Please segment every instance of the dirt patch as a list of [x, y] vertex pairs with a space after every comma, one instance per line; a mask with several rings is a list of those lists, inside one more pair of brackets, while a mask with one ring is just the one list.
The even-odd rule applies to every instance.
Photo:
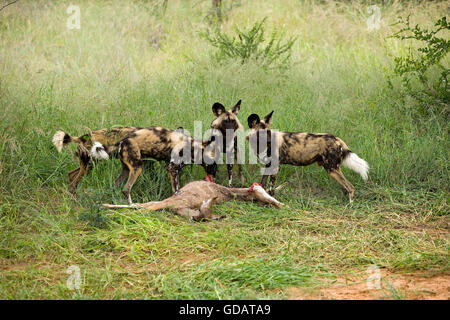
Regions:
[[39, 269], [53, 268], [54, 266], [53, 264], [42, 261], [31, 259], [30, 259], [26, 261], [17, 261], [8, 259], [4, 259], [0, 258], [0, 270], [5, 271], [22, 271], [28, 269], [26, 268]]
[[386, 270], [381, 270], [381, 277], [379, 282], [373, 278], [368, 280], [369, 274], [361, 274], [354, 276], [342, 278], [338, 278], [336, 282], [328, 287], [312, 289], [299, 288], [295, 287], [287, 289], [288, 298], [292, 300], [364, 300], [387, 299], [429, 300], [450, 300], [450, 275], [436, 275], [431, 277], [427, 277], [417, 274], [398, 274], [392, 273]]

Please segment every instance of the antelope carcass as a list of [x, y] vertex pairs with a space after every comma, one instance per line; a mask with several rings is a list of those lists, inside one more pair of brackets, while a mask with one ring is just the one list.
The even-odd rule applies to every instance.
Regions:
[[187, 184], [172, 196], [164, 200], [144, 203], [137, 203], [130, 205], [123, 205], [103, 204], [104, 207], [113, 209], [120, 208], [134, 208], [144, 210], [158, 210], [167, 209], [179, 215], [189, 217], [197, 221], [205, 219], [221, 220], [223, 216], [215, 215], [211, 213], [211, 206], [215, 203], [219, 203], [231, 200], [257, 201], [262, 203], [269, 204], [279, 207], [284, 205], [268, 194], [261, 185], [255, 183], [249, 188], [230, 188], [208, 181], [195, 181]]

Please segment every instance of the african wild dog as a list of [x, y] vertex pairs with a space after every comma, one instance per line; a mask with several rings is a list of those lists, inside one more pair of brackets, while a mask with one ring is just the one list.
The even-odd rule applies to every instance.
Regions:
[[[280, 164], [289, 164], [299, 166], [305, 166], [316, 162], [326, 170], [343, 188], [348, 193], [350, 202], [354, 201], [353, 200], [355, 188], [345, 178], [341, 171], [341, 164], [360, 174], [365, 182], [367, 178], [369, 167], [366, 161], [360, 158], [350, 150], [343, 140], [330, 134], [322, 133], [317, 134], [301, 132], [287, 132], [271, 131], [270, 127], [273, 111], [261, 120], [257, 114], [253, 114], [248, 117], [248, 125], [251, 130], [247, 136], [250, 141], [250, 145], [260, 159], [266, 158], [266, 170], [262, 178], [261, 183], [264, 187], [268, 176], [270, 174], [272, 186], [270, 188], [269, 193], [273, 196]], [[267, 144], [260, 144], [260, 140], [267, 138]], [[261, 145], [266, 148], [260, 151]]]
[[168, 168], [173, 193], [178, 192], [180, 185], [180, 171], [185, 165], [195, 163], [203, 166], [207, 174], [207, 179], [214, 180], [217, 168], [215, 155], [216, 155], [214, 140], [203, 141], [194, 139], [183, 132], [181, 128], [177, 130], [172, 130], [160, 127], [148, 127], [134, 132], [127, 137], [116, 144], [113, 148], [118, 149], [119, 157], [122, 163], [122, 172], [117, 180], [120, 183], [127, 179], [126, 183], [122, 190], [129, 203], [132, 203], [130, 192], [132, 187], [142, 170], [142, 166], [144, 158], [152, 158], [158, 160], [163, 160], [169, 163]]
[[[238, 158], [237, 130], [244, 130], [237, 116], [237, 115], [240, 110], [241, 100], [239, 100], [233, 108], [228, 111], [225, 108], [222, 104], [217, 102], [213, 104], [212, 111], [215, 117], [211, 124], [211, 128], [220, 131], [222, 138], [220, 148], [223, 152], [227, 154], [227, 163], [228, 183], [229, 187], [232, 187], [232, 177], [233, 159], [230, 157], [234, 155], [234, 159]], [[241, 165], [238, 163], [238, 171], [241, 182], [244, 182]]]
[[75, 155], [79, 158], [80, 167], [69, 172], [69, 191], [75, 194], [77, 186], [82, 179], [84, 175], [87, 175], [92, 167], [93, 160], [109, 159], [109, 154], [108, 147], [111, 147], [131, 133], [142, 128], [130, 127], [115, 127], [110, 129], [102, 129], [90, 132], [79, 137], [73, 137], [62, 131], [56, 132], [52, 140], [53, 143], [59, 152], [61, 152], [63, 147], [72, 142], [78, 143]]

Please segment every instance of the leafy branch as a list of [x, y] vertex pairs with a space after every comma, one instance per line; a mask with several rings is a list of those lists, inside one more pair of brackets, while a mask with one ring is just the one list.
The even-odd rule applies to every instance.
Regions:
[[243, 31], [235, 27], [236, 36], [229, 36], [217, 27], [213, 32], [207, 31], [201, 34], [211, 45], [219, 50], [218, 55], [221, 59], [226, 58], [239, 59], [242, 64], [247, 63], [251, 58], [265, 66], [269, 66], [278, 60], [280, 64], [284, 64], [290, 59], [292, 47], [297, 39], [297, 37], [291, 37], [285, 41], [282, 39], [284, 35], [280, 34], [276, 31], [272, 32], [269, 40], [265, 45], [265, 32], [264, 25], [266, 18], [256, 23], [248, 30]]
[[[441, 34], [446, 31], [450, 30], [450, 26], [445, 16], [439, 19], [430, 30], [420, 27], [419, 25], [411, 26], [409, 15], [406, 19], [400, 18], [396, 25], [400, 24], [404, 26], [398, 31], [390, 36], [401, 40], [415, 40], [420, 42], [424, 45], [415, 50], [410, 46], [408, 56], [394, 57], [394, 73], [402, 79], [402, 83], [408, 90], [411, 95], [420, 101], [428, 104], [437, 104], [442, 106], [444, 112], [448, 113], [450, 99], [448, 83], [449, 68], [444, 66], [441, 62], [447, 55], [450, 49], [450, 40]], [[432, 68], [438, 68], [440, 75], [437, 80], [430, 79], [429, 74]], [[421, 89], [412, 89], [411, 80], [418, 79]], [[388, 83], [392, 86], [390, 79]]]

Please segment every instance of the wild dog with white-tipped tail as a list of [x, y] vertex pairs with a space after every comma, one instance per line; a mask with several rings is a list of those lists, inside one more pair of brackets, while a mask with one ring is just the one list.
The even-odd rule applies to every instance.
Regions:
[[[316, 162], [319, 166], [323, 166], [326, 171], [341, 185], [344, 191], [348, 193], [350, 202], [353, 201], [355, 189], [351, 183], [346, 180], [341, 170], [341, 165], [351, 169], [360, 174], [364, 181], [368, 179], [369, 164], [355, 153], [350, 150], [343, 140], [330, 134], [325, 133], [287, 132], [275, 131], [270, 128], [273, 111], [261, 120], [257, 114], [253, 114], [248, 117], [248, 126], [251, 129], [246, 138], [250, 141], [250, 146], [261, 161], [265, 162], [266, 166], [261, 182], [264, 188], [268, 176], [270, 176], [271, 184], [268, 192], [273, 195], [280, 164], [288, 164], [298, 166], [306, 166]], [[261, 142], [262, 139], [266, 139], [266, 143]]]
[[109, 129], [101, 129], [76, 137], [71, 136], [63, 131], [59, 131], [54, 134], [52, 141], [58, 151], [61, 152], [64, 146], [72, 142], [78, 143], [75, 155], [79, 159], [80, 167], [69, 172], [69, 191], [74, 194], [78, 185], [82, 178], [89, 173], [94, 160], [105, 160], [110, 158], [110, 148], [130, 134], [140, 129], [136, 127], [116, 127]]

